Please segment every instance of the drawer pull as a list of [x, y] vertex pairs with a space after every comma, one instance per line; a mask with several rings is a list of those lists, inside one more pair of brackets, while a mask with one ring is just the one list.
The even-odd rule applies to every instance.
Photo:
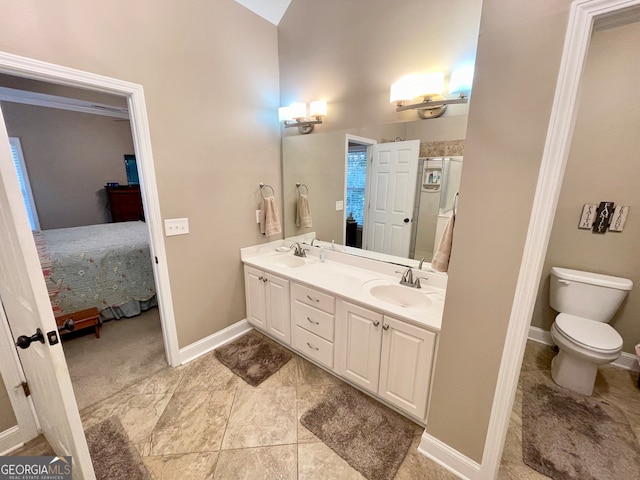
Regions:
[[312, 297], [308, 295], [306, 295], [309, 300], [315, 302], [320, 302], [320, 299], [317, 299]]
[[321, 324], [319, 322], [311, 320], [310, 317], [306, 317], [307, 319], [311, 324], [317, 325]]
[[319, 349], [319, 348], [312, 345], [308, 342], [307, 343], [308, 347], [312, 349], [313, 350], [318, 351]]

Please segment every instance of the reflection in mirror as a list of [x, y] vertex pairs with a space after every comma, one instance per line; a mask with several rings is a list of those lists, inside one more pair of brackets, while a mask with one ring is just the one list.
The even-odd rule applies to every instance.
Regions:
[[[425, 131], [428, 127], [424, 122], [409, 122], [322, 133], [306, 136], [285, 136], [283, 140], [284, 230], [285, 238], [313, 233], [319, 241], [352, 248], [338, 247], [343, 251], [376, 258], [382, 258], [370, 252], [383, 252], [392, 256], [390, 260], [400, 263], [407, 259], [430, 261], [445, 224], [452, 212], [454, 195], [459, 190], [464, 140], [440, 140], [440, 138], [465, 138], [466, 115], [449, 118], [445, 127], [449, 133], [444, 137], [441, 132]], [[396, 221], [390, 228], [384, 227], [368, 213], [381, 199], [374, 185], [381, 185], [385, 180], [371, 181], [371, 160], [374, 148], [383, 150], [385, 155], [391, 155], [390, 148], [394, 145], [401, 148], [413, 143], [415, 160], [411, 172], [404, 177], [395, 192], [386, 189], [384, 195], [409, 201], [408, 211], [398, 219], [409, 235], [393, 237], [389, 232], [401, 230]], [[311, 226], [305, 228], [296, 225], [296, 209], [299, 193], [295, 183], [304, 183], [308, 188], [308, 197], [312, 218]], [[413, 142], [395, 140], [403, 138], [414, 138]], [[398, 237], [404, 242], [400, 248]]]

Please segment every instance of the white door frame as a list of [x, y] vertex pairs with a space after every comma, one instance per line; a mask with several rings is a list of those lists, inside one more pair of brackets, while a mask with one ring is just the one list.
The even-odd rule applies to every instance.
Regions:
[[146, 221], [149, 230], [151, 257], [156, 260], [153, 264], [157, 296], [164, 341], [165, 352], [168, 363], [174, 367], [181, 365], [175, 320], [163, 234], [156, 180], [144, 93], [142, 85], [137, 84], [15, 55], [0, 51], [0, 73], [8, 74], [53, 83], [123, 96], [127, 97], [133, 141], [141, 183], [141, 192]]
[[497, 478], [525, 348], [541, 275], [571, 143], [577, 110], [577, 100], [594, 21], [597, 17], [640, 4], [640, 0], [577, 0], [572, 3], [549, 126], [525, 245], [501, 362], [483, 456], [479, 478], [488, 480]]
[[[348, 167], [349, 143], [355, 143], [367, 146], [367, 161], [369, 164], [371, 157], [371, 147], [379, 142], [376, 140], [349, 134], [345, 134], [345, 149], [344, 166], [345, 170], [344, 183], [344, 192], [343, 196], [345, 204], [343, 210], [342, 232], [343, 236], [341, 244], [346, 246], [346, 221], [348, 215], [346, 205], [347, 193]], [[362, 239], [363, 243], [362, 248], [364, 248], [366, 225], [367, 208], [366, 207], [368, 191], [369, 171], [369, 165], [367, 165], [367, 169], [365, 191], [365, 206], [363, 214], [363, 230]]]

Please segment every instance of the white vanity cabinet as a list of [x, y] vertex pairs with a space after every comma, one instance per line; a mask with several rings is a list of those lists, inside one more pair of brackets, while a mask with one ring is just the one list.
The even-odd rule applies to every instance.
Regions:
[[291, 323], [289, 281], [249, 266], [244, 267], [246, 298], [247, 320], [251, 324], [285, 344], [291, 344]]
[[334, 364], [334, 339], [335, 317], [335, 297], [298, 283], [292, 283], [292, 295], [291, 304], [293, 333], [292, 338], [293, 347], [327, 367], [333, 370]]
[[338, 321], [339, 325], [336, 342], [337, 352], [337, 360], [336, 371], [345, 378], [383, 398], [390, 403], [420, 419], [425, 418], [434, 351], [437, 337], [435, 333], [402, 321], [350, 303], [342, 300], [339, 306]]

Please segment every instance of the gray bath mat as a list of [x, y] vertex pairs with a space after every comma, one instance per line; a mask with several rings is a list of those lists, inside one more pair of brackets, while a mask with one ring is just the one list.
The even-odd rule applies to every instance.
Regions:
[[215, 350], [214, 354], [219, 361], [252, 386], [257, 386], [276, 372], [291, 359], [291, 355], [282, 348], [276, 345], [254, 330], [252, 330], [233, 341]]
[[130, 480], [151, 480], [151, 477], [134, 445], [130, 442], [129, 438], [117, 417], [110, 417], [88, 429], [85, 433], [97, 480], [125, 479]]
[[370, 480], [389, 480], [393, 479], [411, 444], [414, 433], [415, 425], [397, 413], [353, 388], [345, 385], [336, 387], [326, 399], [302, 415], [300, 422], [356, 470]]
[[523, 385], [522, 422], [523, 460], [530, 467], [556, 480], [640, 480], [640, 449], [628, 422], [620, 409], [600, 399], [575, 394], [552, 383], [551, 379], [545, 380], [538, 376], [525, 376]]

